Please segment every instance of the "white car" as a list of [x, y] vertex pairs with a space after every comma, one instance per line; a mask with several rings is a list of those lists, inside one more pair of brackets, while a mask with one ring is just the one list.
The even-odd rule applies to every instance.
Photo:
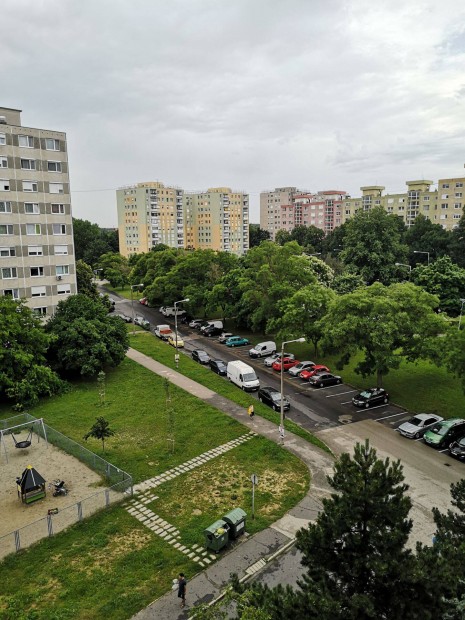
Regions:
[[418, 439], [423, 436], [428, 429], [438, 422], [442, 421], [443, 417], [433, 414], [420, 413], [414, 416], [408, 421], [401, 424], [396, 430], [402, 435], [408, 438]]
[[[271, 367], [275, 361], [280, 361], [281, 357], [281, 353], [278, 353], [278, 352], [266, 358], [265, 357], [264, 364], [266, 367]], [[295, 359], [295, 355], [291, 353], [287, 353], [285, 351], [284, 356], [291, 359]]]
[[224, 344], [226, 341], [227, 340], [235, 334], [228, 332], [224, 332], [219, 336], [218, 341], [219, 342]]
[[310, 370], [314, 368], [315, 367], [315, 363], [311, 361], [303, 361], [301, 362], [295, 366], [289, 369], [288, 374], [290, 376], [295, 377], [299, 376], [302, 371], [306, 370]]
[[136, 315], [134, 319], [134, 324], [139, 326], [145, 329], [149, 329], [150, 327], [150, 322], [148, 321], [143, 317], [139, 315]]

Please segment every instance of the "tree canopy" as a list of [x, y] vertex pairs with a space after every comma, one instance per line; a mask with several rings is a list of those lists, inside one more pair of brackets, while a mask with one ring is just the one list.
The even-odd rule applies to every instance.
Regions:
[[259, 245], [263, 241], [269, 240], [271, 236], [267, 230], [260, 228], [260, 224], [249, 224], [249, 247], [254, 247]]
[[439, 305], [441, 310], [446, 312], [453, 317], [459, 315], [461, 304], [460, 299], [465, 297], [465, 269], [460, 267], [453, 262], [449, 256], [444, 256], [427, 265], [418, 265], [412, 272], [412, 280], [427, 291], [435, 295], [439, 298]]
[[96, 267], [101, 255], [110, 252], [119, 252], [118, 230], [108, 230], [102, 229], [96, 224], [91, 223], [90, 221], [77, 218], [73, 218], [73, 232], [76, 260], [83, 260], [93, 268]]

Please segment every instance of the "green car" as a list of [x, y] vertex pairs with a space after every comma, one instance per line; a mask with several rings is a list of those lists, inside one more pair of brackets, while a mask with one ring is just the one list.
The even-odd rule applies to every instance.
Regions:
[[226, 346], [230, 347], [234, 347], [247, 345], [250, 344], [249, 340], [245, 338], [238, 336], [232, 336], [226, 340]]
[[454, 441], [461, 437], [465, 436], [465, 419], [453, 418], [451, 419], [438, 422], [424, 434], [424, 441], [430, 446], [438, 448], [443, 448], [449, 446]]

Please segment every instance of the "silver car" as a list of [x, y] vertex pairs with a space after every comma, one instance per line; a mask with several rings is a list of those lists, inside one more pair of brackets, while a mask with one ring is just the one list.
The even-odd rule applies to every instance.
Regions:
[[[281, 354], [282, 353], [278, 352], [264, 359], [264, 365], [267, 367], [271, 367], [275, 361], [279, 361], [281, 358]], [[295, 355], [291, 353], [287, 353], [285, 351], [284, 356], [291, 359], [295, 359]]]
[[311, 361], [303, 361], [301, 362], [295, 366], [289, 369], [288, 374], [290, 376], [295, 377], [299, 376], [300, 372], [313, 369], [315, 367], [315, 363]]
[[401, 424], [396, 430], [402, 435], [408, 438], [418, 439], [423, 436], [428, 429], [438, 422], [444, 420], [440, 415], [421, 413], [414, 416], [408, 421]]

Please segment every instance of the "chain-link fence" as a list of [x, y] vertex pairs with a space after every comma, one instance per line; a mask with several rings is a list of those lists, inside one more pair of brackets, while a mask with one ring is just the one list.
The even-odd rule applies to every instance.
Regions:
[[[61, 509], [55, 514], [50, 514], [25, 526], [0, 537], [0, 559], [11, 553], [27, 547], [45, 537], [51, 536], [105, 508], [131, 494], [133, 490], [132, 476], [95, 454], [46, 424], [42, 425], [36, 424], [33, 430], [44, 439], [44, 428], [47, 441], [81, 461], [107, 481], [107, 488], [100, 490], [68, 507]], [[8, 419], [0, 420], [0, 429], [5, 430], [11, 427], [36, 421], [35, 417], [26, 412]]]

